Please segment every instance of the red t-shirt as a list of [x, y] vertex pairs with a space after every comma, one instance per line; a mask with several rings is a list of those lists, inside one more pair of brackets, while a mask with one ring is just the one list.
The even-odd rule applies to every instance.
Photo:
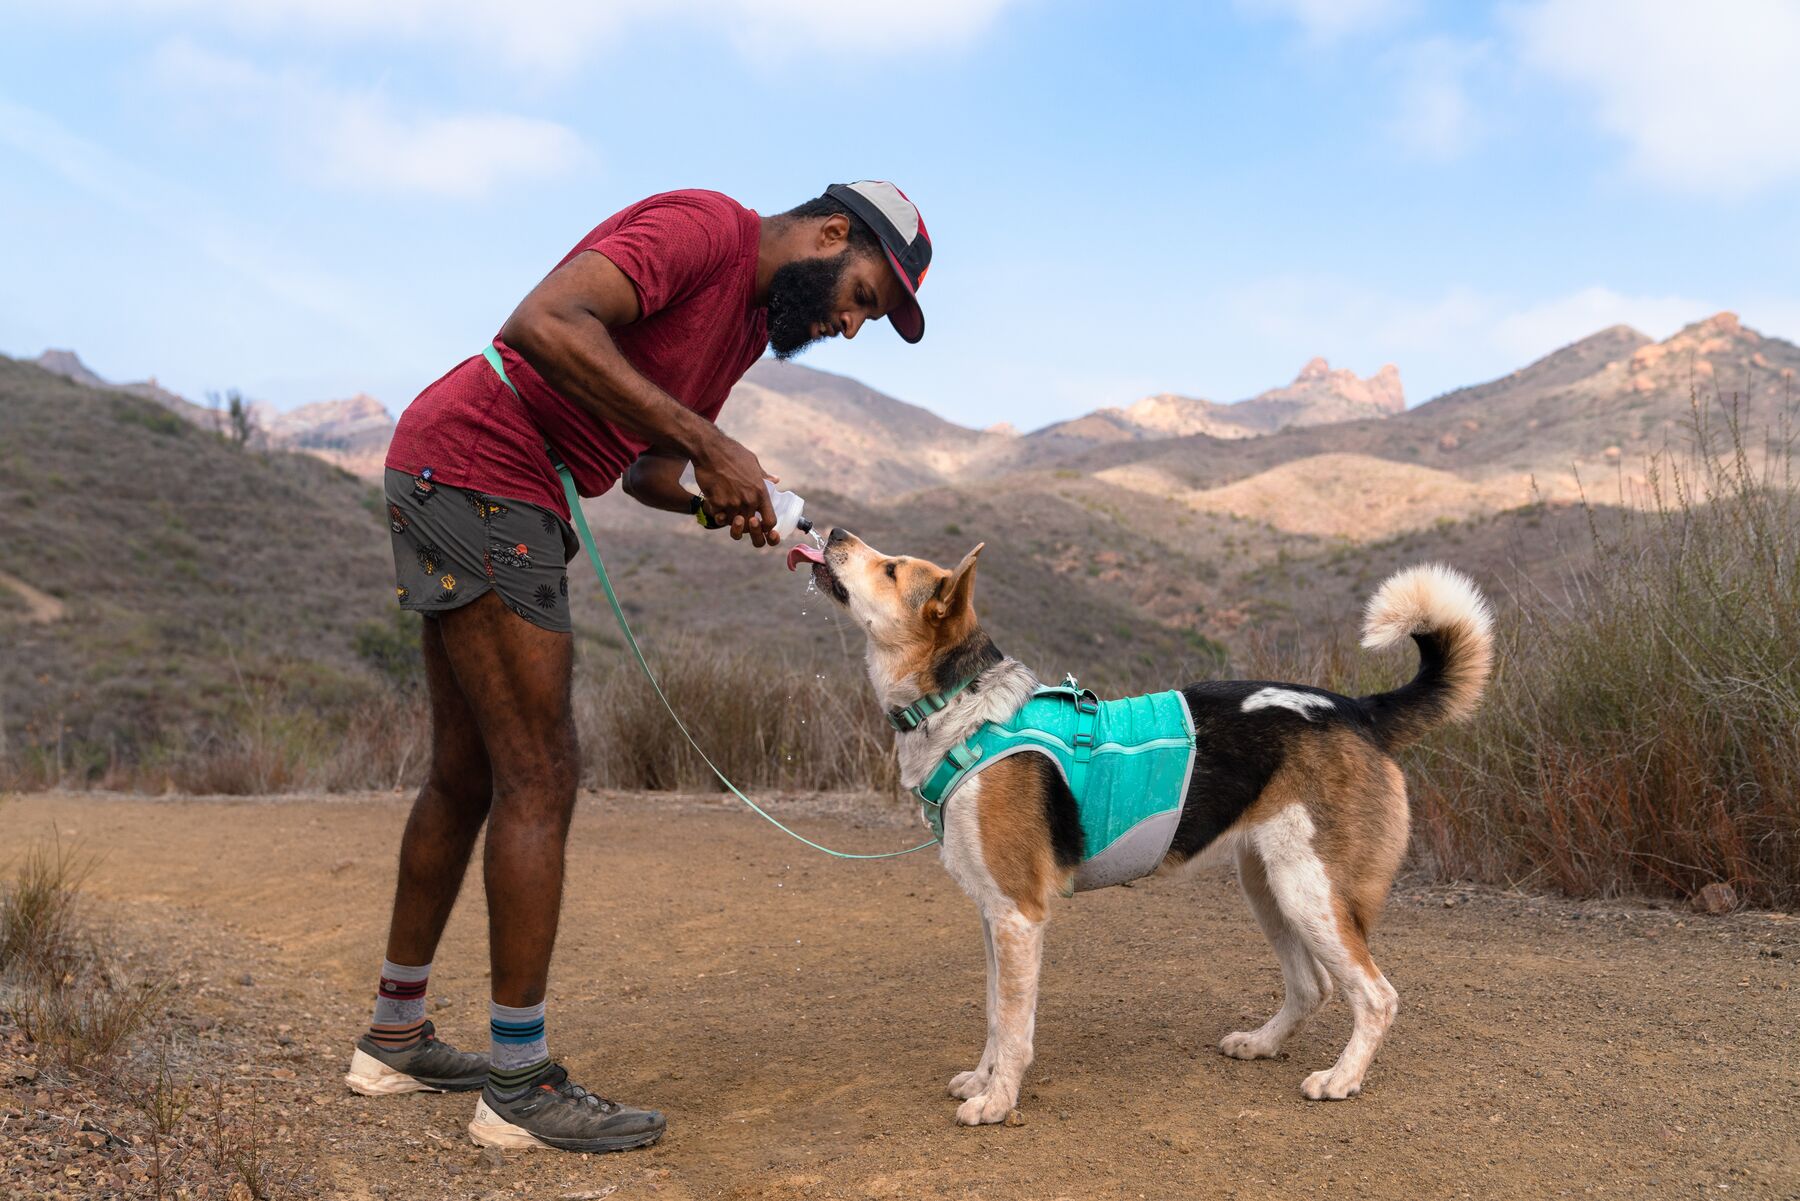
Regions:
[[[766, 311], [754, 303], [760, 224], [759, 215], [716, 191], [686, 190], [655, 195], [610, 217], [579, 242], [558, 265], [590, 250], [603, 254], [633, 282], [640, 304], [640, 320], [609, 332], [625, 359], [639, 372], [694, 412], [714, 421], [732, 387], [767, 348]], [[535, 504], [569, 517], [562, 488], [544, 450], [546, 441], [560, 452], [584, 497], [603, 494], [648, 444], [600, 419], [555, 391], [514, 350], [496, 338], [516, 398], [478, 352], [425, 389], [402, 413], [388, 451], [385, 465], [414, 475], [429, 467], [438, 482]]]

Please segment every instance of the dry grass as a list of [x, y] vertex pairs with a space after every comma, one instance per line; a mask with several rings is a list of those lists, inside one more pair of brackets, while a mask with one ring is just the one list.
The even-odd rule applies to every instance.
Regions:
[[[140, 1164], [146, 1194], [154, 1197], [247, 1196], [258, 1199], [295, 1194], [270, 1164], [259, 1096], [196, 1064], [192, 1046], [182, 1046], [167, 1024], [168, 985], [159, 978], [136, 978], [126, 971], [108, 930], [82, 914], [81, 885], [97, 861], [76, 847], [54, 840], [25, 848], [0, 896], [0, 1035], [9, 1027], [25, 1038], [25, 1057], [8, 1076], [39, 1090], [34, 1110], [72, 1108], [66, 1127], [102, 1134], [127, 1164]], [[17, 1183], [24, 1164], [36, 1159], [46, 1178], [61, 1186], [66, 1159], [25, 1144], [8, 1161], [9, 1181]], [[1, 1036], [0, 1046], [16, 1045]]]
[[[1612, 527], [1591, 526], [1592, 555], [1564, 572], [1559, 586], [1516, 592], [1499, 628], [1498, 674], [1475, 722], [1430, 739], [1414, 774], [1416, 858], [1440, 875], [1588, 895], [1638, 893], [1689, 896], [1713, 881], [1729, 883], [1747, 903], [1779, 907], [1800, 905], [1800, 525], [1790, 424], [1751, 437], [1730, 404], [1694, 405], [1690, 444], [1654, 457], [1645, 495]], [[1393, 685], [1342, 630], [1298, 653], [1292, 647], [1265, 657], [1263, 673], [1320, 681], [1357, 695]]]
[[0, 1012], [66, 1072], [101, 1066], [127, 1047], [130, 1039], [143, 1026], [162, 993], [154, 983], [133, 980], [115, 968], [103, 948], [79, 918], [79, 886], [93, 865], [93, 860], [59, 841], [26, 849], [12, 881], [0, 896]]
[[[740, 787], [810, 790], [896, 788], [897, 778], [890, 737], [860, 670], [844, 671], [842, 663], [819, 671], [798, 663], [771, 663], [767, 657], [719, 649], [714, 643], [684, 639], [646, 652], [672, 706], [711, 760]], [[615, 661], [587, 664], [585, 686], [578, 686], [577, 718], [584, 751], [584, 773], [596, 787], [704, 791], [718, 790], [718, 783], [676, 728], [635, 665], [621, 656]]]

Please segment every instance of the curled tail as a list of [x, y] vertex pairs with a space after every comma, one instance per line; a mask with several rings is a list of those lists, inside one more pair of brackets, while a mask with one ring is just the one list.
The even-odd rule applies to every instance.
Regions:
[[1441, 564], [1425, 564], [1400, 571], [1385, 581], [1370, 600], [1365, 613], [1363, 647], [1383, 649], [1410, 635], [1419, 647], [1420, 665], [1414, 679], [1397, 689], [1360, 698], [1383, 748], [1392, 751], [1411, 744], [1441, 724], [1469, 719], [1478, 707], [1493, 665], [1492, 614], [1485, 600], [1467, 575]]

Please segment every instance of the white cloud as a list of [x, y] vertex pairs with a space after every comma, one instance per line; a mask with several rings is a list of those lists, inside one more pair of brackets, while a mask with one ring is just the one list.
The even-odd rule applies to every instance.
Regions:
[[1416, 7], [1414, 0], [1235, 0], [1239, 11], [1251, 16], [1283, 18], [1298, 23], [1309, 41], [1317, 43], [1331, 42], [1348, 35], [1363, 33], [1391, 25], [1411, 15]]
[[1463, 155], [1480, 134], [1482, 124], [1468, 95], [1468, 76], [1485, 62], [1488, 52], [1485, 46], [1436, 35], [1403, 45], [1385, 59], [1396, 80], [1395, 113], [1388, 125], [1390, 134], [1406, 149], [1424, 158], [1446, 161]]
[[1754, 192], [1800, 174], [1800, 70], [1800, 7], [1789, 0], [1735, 0], [1729, 5], [1698, 4], [1690, 0], [1541, 0], [1509, 13], [1524, 62], [1592, 96], [1599, 126], [1626, 142], [1632, 167], [1645, 178], [1678, 191], [1729, 196]]
[[214, 54], [181, 39], [160, 46], [153, 59], [154, 76], [173, 90], [203, 99], [209, 112], [256, 122], [271, 133], [297, 176], [352, 190], [410, 192], [452, 197], [479, 197], [500, 182], [555, 176], [588, 158], [588, 152], [574, 131], [555, 122], [506, 114], [482, 113], [444, 116], [402, 112], [379, 91], [338, 89], [296, 72], [269, 73], [247, 62]]
[[248, 0], [69, 0], [74, 12], [111, 17], [182, 19], [260, 39], [381, 43], [396, 40], [461, 47], [520, 69], [567, 72], [631, 26], [678, 21], [722, 36], [756, 58], [773, 58], [804, 50], [870, 50], [884, 53], [959, 45], [984, 32], [1002, 11], [1022, 0], [916, 0], [899, 8], [859, 4], [825, 8], [804, 0]]

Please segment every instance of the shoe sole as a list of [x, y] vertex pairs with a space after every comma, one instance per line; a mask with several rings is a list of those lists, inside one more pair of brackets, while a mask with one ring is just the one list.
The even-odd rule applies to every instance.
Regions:
[[605, 1153], [629, 1150], [653, 1144], [662, 1137], [664, 1130], [659, 1129], [636, 1135], [597, 1139], [557, 1139], [537, 1136], [525, 1129], [508, 1121], [487, 1105], [484, 1097], [478, 1104], [475, 1116], [468, 1126], [469, 1135], [476, 1144], [510, 1150], [547, 1149], [591, 1153]]
[[469, 1082], [447, 1081], [428, 1081], [400, 1072], [358, 1048], [354, 1052], [348, 1073], [343, 1078], [344, 1082], [353, 1092], [370, 1097], [395, 1095], [413, 1092], [430, 1092], [437, 1093], [474, 1090], [482, 1087], [486, 1080], [485, 1074]]

